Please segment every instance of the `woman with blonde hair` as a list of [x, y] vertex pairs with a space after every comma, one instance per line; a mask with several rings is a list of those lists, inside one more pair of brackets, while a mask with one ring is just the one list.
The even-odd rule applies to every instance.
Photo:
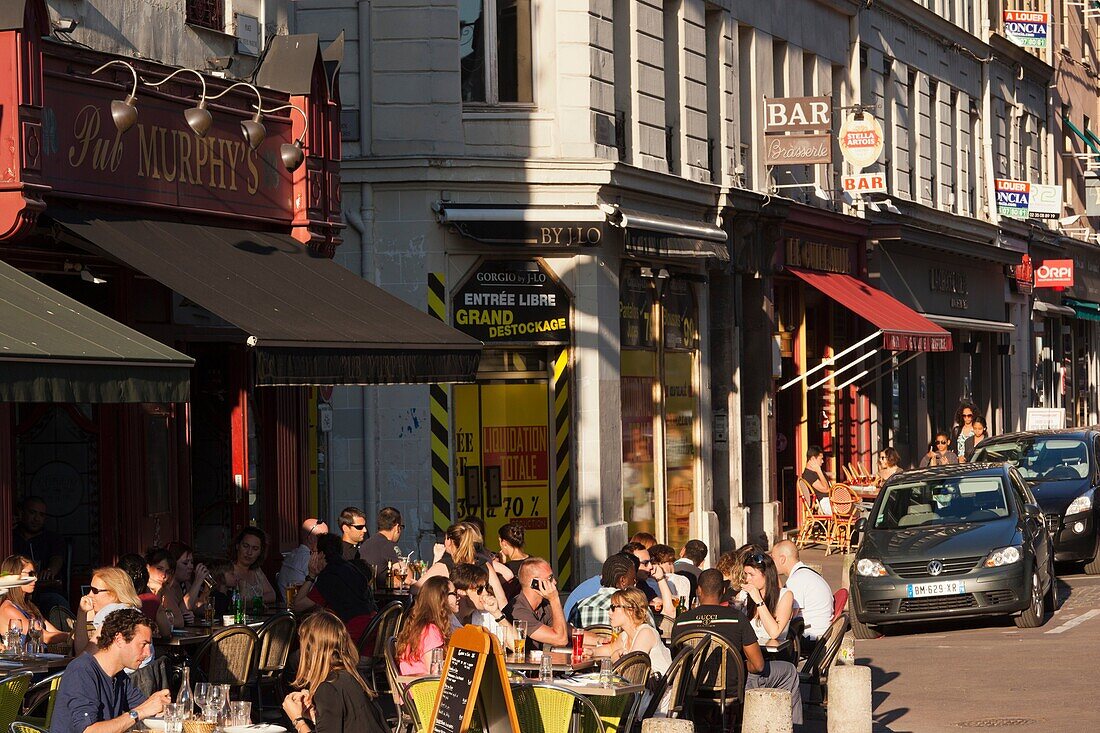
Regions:
[[[485, 564], [479, 556], [478, 549], [482, 546], [483, 538], [481, 531], [473, 523], [464, 521], [451, 525], [445, 532], [443, 546], [443, 555], [413, 585], [414, 590], [419, 589], [427, 579], [434, 577], [449, 577], [455, 566], [462, 564]], [[514, 576], [502, 563], [494, 561], [494, 570], [507, 580]]]
[[89, 645], [94, 643], [98, 635], [98, 629], [106, 615], [115, 610], [126, 608], [142, 609], [142, 605], [129, 574], [119, 567], [102, 567], [94, 571], [86, 593], [80, 600], [74, 624], [74, 656], [81, 654]]
[[22, 555], [13, 555], [6, 558], [0, 565], [0, 575], [18, 575], [24, 578], [31, 578], [32, 582], [24, 586], [10, 588], [0, 603], [0, 629], [8, 630], [12, 621], [16, 621], [24, 633], [32, 620], [38, 623], [44, 631], [42, 640], [48, 644], [69, 641], [72, 636], [56, 628], [47, 620], [33, 601], [31, 596], [37, 583], [37, 574], [34, 562]]
[[610, 624], [621, 631], [611, 644], [596, 647], [595, 655], [600, 656], [609, 656], [615, 661], [624, 654], [634, 651], [643, 651], [649, 655], [653, 672], [664, 675], [671, 663], [671, 654], [668, 647], [664, 644], [657, 629], [652, 625], [647, 598], [641, 590], [635, 587], [628, 587], [612, 593], [610, 600]]
[[425, 581], [396, 639], [396, 652], [401, 674], [409, 676], [423, 676], [429, 673], [428, 662], [429, 652], [433, 649], [445, 647], [453, 629], [452, 619], [458, 611], [458, 595], [454, 585], [448, 578], [437, 576]]
[[359, 654], [343, 622], [329, 611], [320, 611], [308, 617], [298, 630], [301, 652], [297, 676], [291, 686], [298, 688], [284, 699], [282, 707], [294, 726], [296, 733], [331, 733], [346, 731], [381, 733], [389, 730], [373, 699], [374, 694], [357, 670]]

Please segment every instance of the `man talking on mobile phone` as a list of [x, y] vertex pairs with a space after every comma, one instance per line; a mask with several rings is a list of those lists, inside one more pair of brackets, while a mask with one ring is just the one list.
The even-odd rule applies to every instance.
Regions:
[[565, 618], [552, 568], [545, 559], [530, 557], [520, 565], [518, 576], [521, 589], [504, 613], [514, 622], [527, 622], [527, 651], [566, 646], [570, 643], [570, 631]]

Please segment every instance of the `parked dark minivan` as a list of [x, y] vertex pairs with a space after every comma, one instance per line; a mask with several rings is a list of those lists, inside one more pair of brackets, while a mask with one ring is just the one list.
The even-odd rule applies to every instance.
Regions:
[[1042, 626], [1048, 610], [1053, 610], [1055, 581], [1052, 543], [1043, 515], [1026, 482], [1012, 465], [987, 463], [946, 466], [896, 474], [886, 483], [861, 527], [863, 536], [851, 569], [851, 624], [858, 639], [875, 636], [869, 626], [976, 616], [1012, 615], [1018, 627]]
[[1095, 493], [1100, 481], [1100, 427], [1059, 430], [1035, 431], [1008, 434], [987, 439], [975, 449], [974, 461], [1008, 462], [1015, 466], [1035, 495], [1043, 511], [1054, 540], [1055, 560], [1061, 562], [1083, 562], [1087, 574], [1100, 574], [1100, 534]]

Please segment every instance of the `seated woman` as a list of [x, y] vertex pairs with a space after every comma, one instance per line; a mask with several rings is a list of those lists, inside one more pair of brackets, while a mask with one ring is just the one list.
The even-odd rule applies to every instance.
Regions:
[[[159, 594], [153, 592], [148, 586], [149, 575], [147, 566], [143, 557], [132, 553], [121, 556], [118, 562], [118, 566], [130, 579], [138, 599], [137, 608], [157, 625], [157, 634], [163, 638], [169, 637], [174, 624]], [[178, 626], [183, 627], [182, 619], [177, 619]]]
[[[352, 639], [358, 641], [378, 610], [360, 570], [350, 561], [344, 559], [342, 539], [337, 535], [325, 534], [317, 538], [317, 553], [311, 556], [307, 575], [295, 598], [291, 608], [296, 614], [320, 607], [330, 610], [345, 624]], [[364, 650], [367, 654], [372, 650]]]
[[937, 432], [928, 452], [922, 459], [920, 463], [921, 468], [956, 464], [960, 463], [959, 457], [955, 451], [948, 449], [951, 444], [951, 440], [946, 432]]
[[166, 548], [170, 561], [174, 568], [174, 574], [167, 593], [183, 611], [185, 615], [189, 614], [193, 616], [204, 609], [210, 593], [210, 573], [203, 563], [195, 563], [192, 548], [183, 542], [169, 542]]
[[450, 526], [445, 532], [443, 546], [443, 553], [438, 561], [432, 564], [428, 569], [412, 586], [414, 592], [430, 577], [448, 577], [456, 565], [467, 563], [485, 566], [491, 563], [504, 584], [514, 577], [512, 572], [483, 548], [483, 536], [476, 524], [465, 520]]
[[[95, 570], [87, 587], [88, 591], [80, 600], [74, 624], [74, 657], [80, 654], [90, 646], [94, 647], [102, 622], [110, 612], [123, 608], [141, 609], [142, 605], [129, 574], [119, 567], [103, 567]], [[141, 568], [144, 569], [144, 561], [138, 556], [134, 556], [139, 558]]]
[[420, 590], [398, 635], [396, 643], [396, 653], [401, 675], [410, 676], [426, 676], [429, 672], [429, 653], [433, 649], [446, 647], [452, 628], [452, 617], [458, 612], [458, 596], [453, 584], [448, 578], [436, 576], [428, 579], [422, 584]]
[[24, 634], [33, 620], [43, 628], [43, 641], [47, 644], [71, 641], [71, 634], [58, 630], [46, 619], [31, 598], [37, 583], [36, 567], [32, 561], [22, 555], [13, 555], [6, 558], [0, 565], [0, 575], [18, 575], [24, 578], [32, 578], [32, 582], [24, 586], [10, 588], [0, 603], [0, 629], [10, 629], [12, 621], [16, 621]]
[[281, 706], [294, 725], [295, 733], [341, 733], [345, 731], [363, 731], [367, 733], [388, 733], [389, 729], [374, 699], [375, 695], [357, 670], [359, 654], [344, 624], [334, 615], [325, 610], [312, 615], [301, 624], [299, 635], [301, 652], [297, 675], [292, 684], [298, 690], [287, 695]]
[[182, 597], [173, 590], [179, 591], [173, 581], [175, 573], [175, 566], [165, 548], [153, 547], [148, 549], [145, 555], [149, 591], [158, 598], [168, 617], [173, 626], [181, 628], [186, 625], [194, 623], [194, 612], [187, 611], [181, 606]]
[[652, 669], [656, 674], [665, 674], [672, 661], [670, 650], [661, 639], [657, 629], [652, 625], [645, 594], [637, 587], [630, 587], [614, 592], [610, 598], [610, 621], [612, 626], [620, 629], [618, 636], [609, 644], [597, 646], [594, 652], [596, 656], [610, 656], [614, 661], [630, 651], [642, 651], [649, 655]]
[[261, 596], [265, 605], [274, 606], [277, 600], [276, 592], [261, 568], [268, 548], [267, 534], [259, 528], [249, 526], [241, 530], [233, 539], [228, 550], [228, 557], [233, 566], [231, 575], [226, 577], [227, 582], [231, 580], [240, 593], [247, 609], [251, 609], [255, 596]]
[[462, 564], [457, 566], [452, 573], [451, 578], [459, 597], [459, 610], [457, 614], [458, 624], [470, 623], [485, 628], [496, 636], [504, 644], [503, 628], [512, 626], [501, 610], [508, 604], [499, 580], [491, 565], [484, 567], [472, 564]]
[[786, 638], [790, 621], [796, 610], [793, 593], [778, 583], [778, 573], [773, 560], [768, 554], [761, 552], [753, 552], [744, 559], [744, 583], [741, 585], [747, 596], [744, 612], [749, 618], [758, 640], [761, 645], [772, 639], [781, 640]]
[[879, 466], [875, 476], [875, 485], [880, 488], [884, 485], [889, 478], [898, 473], [902, 472], [900, 465], [900, 455], [897, 450], [892, 447], [887, 447], [880, 452], [879, 459]]

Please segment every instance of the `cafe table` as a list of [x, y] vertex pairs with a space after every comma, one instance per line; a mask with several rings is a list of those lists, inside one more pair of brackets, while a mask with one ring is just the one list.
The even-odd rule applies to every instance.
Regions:
[[[188, 626], [181, 629], [173, 629], [171, 638], [162, 638], [154, 639], [154, 646], [161, 647], [185, 647], [198, 645], [210, 639], [215, 633], [231, 627], [218, 623], [208, 626]], [[272, 616], [248, 616], [245, 625], [255, 630], [264, 624]]]
[[63, 669], [72, 661], [73, 657], [69, 655], [53, 654], [46, 653], [12, 658], [8, 657], [0, 658], [0, 675], [8, 675], [25, 672], [40, 674]]
[[[579, 672], [596, 667], [599, 661], [595, 658], [590, 656], [584, 657], [574, 662], [571, 651], [562, 651], [542, 652], [551, 654], [554, 674], [569, 674]], [[519, 658], [509, 654], [505, 656], [506, 668], [511, 671], [524, 672], [531, 671], [538, 672], [541, 667], [541, 661], [532, 661], [530, 652], [525, 657]]]

